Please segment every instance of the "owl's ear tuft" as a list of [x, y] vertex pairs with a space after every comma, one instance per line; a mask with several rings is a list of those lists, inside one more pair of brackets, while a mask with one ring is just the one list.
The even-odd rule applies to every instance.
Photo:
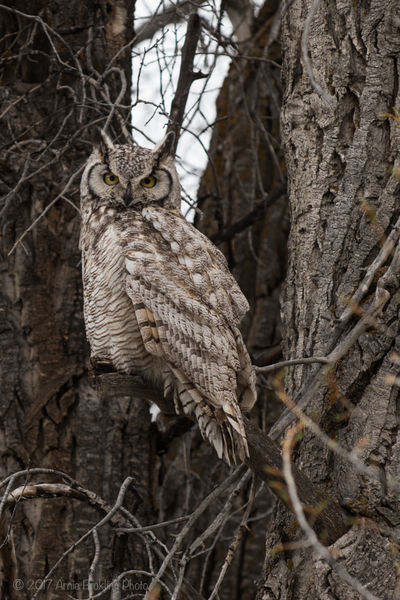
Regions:
[[166, 135], [163, 139], [153, 150], [153, 154], [155, 155], [157, 162], [169, 156], [173, 156], [175, 152], [175, 136], [174, 132], [170, 131]]
[[103, 160], [106, 155], [112, 151], [116, 149], [111, 139], [106, 132], [102, 129], [98, 128], [97, 130], [94, 142], [95, 142], [95, 149]]

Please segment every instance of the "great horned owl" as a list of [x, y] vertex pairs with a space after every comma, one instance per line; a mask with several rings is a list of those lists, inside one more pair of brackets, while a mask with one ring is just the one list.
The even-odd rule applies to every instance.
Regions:
[[180, 185], [171, 152], [171, 134], [158, 145], [152, 150], [132, 145], [113, 145], [106, 135], [103, 144], [91, 154], [83, 174], [81, 184], [83, 278], [85, 323], [93, 362], [110, 362], [117, 371], [127, 374], [138, 374], [162, 386], [165, 394], [173, 393], [176, 412], [196, 417], [201, 434], [213, 444], [219, 457], [235, 462], [249, 454], [241, 410], [249, 410], [256, 400], [255, 375], [237, 325], [248, 309], [248, 303], [228, 269], [224, 256], [207, 238], [184, 219], [180, 212]]

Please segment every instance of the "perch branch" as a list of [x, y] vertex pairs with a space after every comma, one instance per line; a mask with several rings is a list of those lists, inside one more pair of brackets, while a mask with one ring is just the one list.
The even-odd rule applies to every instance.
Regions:
[[[249, 447], [250, 457], [245, 461], [247, 466], [255, 473], [292, 512], [293, 510], [282, 471], [282, 457], [278, 445], [272, 440], [253, 423], [244, 417], [245, 429]], [[347, 531], [349, 526], [346, 514], [333, 498], [329, 498], [325, 492], [321, 492], [295, 465], [293, 471], [300, 499], [304, 505], [320, 511], [315, 525], [317, 533], [326, 543], [332, 543]], [[163, 397], [160, 393], [143, 382], [139, 376], [127, 376], [114, 373], [106, 373], [97, 376], [99, 389], [107, 387], [118, 389], [122, 380], [144, 398], [154, 402], [165, 414], [175, 414], [173, 403]]]

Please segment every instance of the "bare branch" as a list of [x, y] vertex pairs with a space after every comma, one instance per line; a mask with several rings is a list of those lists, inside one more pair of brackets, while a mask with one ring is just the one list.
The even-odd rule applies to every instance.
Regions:
[[46, 207], [40, 214], [23, 233], [19, 237], [14, 244], [7, 255], [9, 256], [12, 254], [17, 246], [45, 215], [50, 209], [60, 198], [64, 198], [65, 193], [66, 193], [73, 183], [78, 175], [83, 171], [84, 165], [81, 165], [70, 177], [62, 190]]
[[244, 467], [238, 467], [226, 480], [205, 498], [202, 501], [194, 512], [193, 512], [188, 521], [176, 538], [172, 547], [168, 554], [165, 558], [158, 572], [154, 578], [147, 593], [146, 592], [145, 600], [151, 600], [152, 591], [156, 588], [174, 556], [180, 547], [183, 540], [191, 529], [194, 523], [198, 518], [215, 500], [224, 490], [228, 489], [241, 473]]
[[[286, 485], [282, 473], [282, 459], [280, 449], [273, 440], [260, 430], [258, 426], [244, 416], [244, 422], [250, 455], [245, 463], [261, 480], [265, 482], [275, 495], [292, 510], [291, 503], [286, 489]], [[332, 543], [339, 537], [349, 528], [347, 515], [334, 499], [319, 491], [309, 479], [299, 470], [295, 469], [296, 484], [299, 490], [301, 501], [306, 505], [315, 507], [319, 514], [316, 524], [316, 531]], [[158, 405], [161, 411], [167, 414], [175, 414], [174, 405], [154, 388], [150, 386], [137, 376], [123, 376], [116, 373], [108, 373], [97, 376], [99, 387], [108, 386], [118, 388], [120, 377], [124, 380], [126, 385], [137, 390], [137, 392]], [[191, 520], [189, 520], [185, 529], [190, 526]], [[204, 507], [198, 509], [203, 511]]]
[[284, 185], [278, 187], [275, 191], [268, 194], [263, 200], [259, 202], [253, 210], [244, 217], [221, 232], [214, 235], [210, 238], [215, 244], [219, 244], [225, 241], [229, 241], [236, 235], [255, 223], [259, 219], [260, 219], [267, 209], [283, 196], [286, 192], [286, 186]]
[[[381, 314], [384, 308], [391, 298], [391, 295], [388, 289], [392, 289], [394, 285], [398, 285], [397, 278], [400, 271], [400, 248], [397, 247], [391, 263], [385, 274], [381, 276], [377, 283], [374, 297], [368, 310], [364, 313], [362, 317], [340, 343], [336, 344], [326, 357], [327, 363], [324, 367], [320, 367], [317, 372], [313, 375], [311, 382], [306, 382], [295, 399], [295, 404], [304, 410], [314, 397], [320, 382], [325, 380], [332, 368], [351, 348], [359, 338], [375, 321], [376, 317]], [[287, 409], [278, 420], [271, 428], [269, 434], [272, 439], [278, 439], [287, 427], [293, 423], [296, 418], [292, 412]]]
[[205, 0], [180, 0], [167, 8], [162, 12], [157, 12], [146, 20], [146, 22], [136, 30], [135, 43], [138, 44], [148, 39], [150, 39], [161, 29], [170, 24], [179, 23], [197, 7], [199, 7], [204, 4]]
[[225, 560], [211, 595], [209, 596], [209, 600], [216, 598], [220, 587], [227, 570], [233, 559], [244, 533], [247, 529], [247, 525], [251, 511], [253, 507], [254, 497], [254, 481], [253, 479], [251, 492], [249, 501], [238, 528], [234, 537], [228, 549]]
[[48, 498], [69, 497], [81, 500], [86, 500], [87, 498], [83, 492], [70, 486], [59, 483], [51, 484], [53, 483], [40, 483], [42, 484], [27, 485], [21, 486], [13, 491], [5, 497], [4, 503], [4, 507], [7, 508], [20, 501], [41, 498]]
[[179, 139], [179, 135], [183, 120], [186, 105], [190, 87], [194, 80], [207, 77], [207, 75], [193, 70], [194, 59], [201, 29], [201, 21], [199, 16], [195, 12], [189, 17], [185, 41], [182, 51], [181, 65], [177, 87], [171, 106], [169, 121], [167, 132], [173, 132], [175, 136], [172, 149], [172, 154], [174, 156]]
[[89, 600], [93, 600], [95, 595], [94, 586], [94, 578], [96, 569], [99, 562], [100, 554], [100, 543], [97, 530], [96, 528], [92, 533], [93, 541], [94, 541], [95, 553], [91, 564], [89, 569], [88, 576], [88, 584]]
[[356, 448], [349, 452], [334, 439], [331, 438], [309, 417], [290, 399], [283, 389], [277, 389], [276, 391], [279, 398], [299, 420], [303, 426], [307, 427], [324, 445], [354, 467], [355, 471], [370, 478], [380, 483], [384, 483], [387, 488], [398, 494], [400, 493], [400, 482], [392, 478], [388, 479], [384, 478], [381, 470], [376, 465], [367, 465], [358, 458], [358, 454], [359, 448]]
[[261, 373], [265, 374], [270, 372], [274, 372], [281, 369], [289, 366], [293, 366], [301, 364], [310, 364], [314, 363], [329, 364], [330, 362], [327, 357], [311, 357], [307, 358], [301, 358], [288, 360], [279, 362], [271, 365], [261, 366], [255, 366], [253, 367], [256, 373]]
[[100, 528], [105, 524], [112, 519], [113, 515], [121, 508], [126, 492], [133, 481], [133, 477], [127, 477], [121, 487], [116, 501], [114, 505], [108, 513], [98, 523], [83, 534], [76, 542], [71, 545], [55, 563], [51, 569], [47, 573], [36, 590], [34, 595], [32, 596], [32, 600], [36, 598], [41, 590], [45, 587], [47, 581], [66, 557], [79, 545], [96, 530]]
[[363, 298], [368, 291], [376, 274], [380, 268], [387, 260], [393, 251], [399, 240], [400, 234], [400, 216], [383, 245], [376, 258], [369, 266], [361, 283], [349, 301], [348, 306], [343, 312], [339, 319], [339, 321], [343, 326], [349, 321], [354, 312], [353, 306], [359, 306]]
[[318, 556], [326, 561], [336, 571], [343, 581], [344, 581], [359, 593], [361, 597], [367, 600], [379, 600], [375, 595], [370, 592], [355, 578], [348, 573], [346, 569], [335, 560], [325, 546], [320, 543], [315, 532], [306, 520], [303, 508], [298, 495], [295, 480], [293, 476], [293, 465], [291, 462], [291, 454], [293, 446], [295, 442], [295, 438], [302, 426], [301, 424], [292, 428], [288, 431], [285, 437], [282, 453], [283, 457], [283, 471], [292, 505], [298, 521], [301, 528], [306, 535], [306, 544], [312, 547]]

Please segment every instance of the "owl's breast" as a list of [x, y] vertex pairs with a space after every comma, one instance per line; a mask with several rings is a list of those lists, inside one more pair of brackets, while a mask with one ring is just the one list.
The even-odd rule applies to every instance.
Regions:
[[110, 361], [116, 370], [127, 373], [145, 370], [149, 361], [148, 354], [145, 350], [131, 301], [126, 292], [126, 274], [124, 252], [125, 244], [122, 225], [118, 222], [97, 223], [89, 229], [86, 225], [82, 238], [83, 287], [84, 297], [84, 312], [86, 331], [91, 350], [91, 356], [101, 360]]

